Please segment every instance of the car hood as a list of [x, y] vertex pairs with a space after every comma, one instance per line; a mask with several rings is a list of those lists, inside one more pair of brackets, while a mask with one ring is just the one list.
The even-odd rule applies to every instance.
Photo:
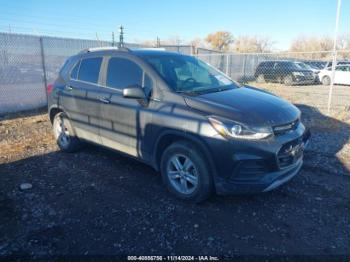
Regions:
[[240, 88], [194, 96], [189, 96], [185, 97], [185, 102], [190, 108], [201, 111], [209, 115], [214, 115], [227, 118], [238, 122], [255, 126], [272, 126], [285, 124], [296, 120], [300, 115], [300, 111], [292, 104], [270, 93], [247, 86]]

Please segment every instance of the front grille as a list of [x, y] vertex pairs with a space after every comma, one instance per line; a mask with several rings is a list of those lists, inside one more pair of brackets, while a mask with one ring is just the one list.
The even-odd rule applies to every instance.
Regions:
[[303, 138], [302, 137], [300, 138], [292, 141], [284, 145], [283, 145], [278, 154], [278, 163], [280, 168], [285, 168], [295, 163], [296, 162], [303, 156], [304, 146]]
[[295, 120], [289, 123], [281, 125], [275, 126], [273, 127], [273, 131], [275, 135], [281, 135], [294, 130], [297, 128], [300, 122], [300, 120], [298, 119]]

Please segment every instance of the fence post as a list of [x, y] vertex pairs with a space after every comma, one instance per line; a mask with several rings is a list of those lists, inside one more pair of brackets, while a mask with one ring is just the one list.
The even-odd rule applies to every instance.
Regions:
[[335, 25], [334, 35], [333, 46], [333, 50], [332, 69], [332, 73], [331, 82], [329, 90], [328, 102], [327, 109], [327, 114], [330, 115], [331, 105], [332, 99], [332, 95], [334, 83], [335, 74], [337, 59], [337, 36], [338, 32], [339, 20], [340, 14], [341, 0], [337, 0], [336, 20]]
[[226, 74], [228, 77], [229, 73], [229, 54], [226, 54]]
[[247, 58], [247, 54], [244, 55], [243, 70], [243, 82], [246, 83], [247, 83], [246, 74], [246, 68]]
[[39, 38], [40, 42], [41, 58], [42, 67], [43, 73], [44, 89], [44, 91], [46, 95], [47, 101], [48, 101], [47, 87], [47, 78], [46, 71], [45, 58], [43, 42], [43, 38], [41, 37]]

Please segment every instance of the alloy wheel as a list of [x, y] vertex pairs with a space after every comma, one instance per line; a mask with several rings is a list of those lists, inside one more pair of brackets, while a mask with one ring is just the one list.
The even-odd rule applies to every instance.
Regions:
[[175, 154], [177, 155], [172, 156], [168, 162], [167, 167], [167, 175], [170, 182], [174, 189], [180, 193], [187, 195], [193, 193], [197, 189], [198, 183], [198, 173], [197, 169], [194, 164], [190, 158], [184, 155], [180, 154]]

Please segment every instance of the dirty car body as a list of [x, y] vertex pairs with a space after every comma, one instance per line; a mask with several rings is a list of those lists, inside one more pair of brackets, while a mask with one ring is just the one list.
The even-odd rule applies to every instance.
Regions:
[[63, 124], [58, 124], [57, 141], [64, 136], [104, 146], [140, 160], [161, 171], [163, 178], [169, 189], [179, 197], [188, 200], [202, 201], [214, 191], [219, 194], [254, 193], [269, 191], [285, 183], [298, 173], [303, 163], [303, 151], [310, 135], [300, 120], [300, 111], [292, 104], [272, 94], [247, 86], [241, 86], [222, 73], [194, 57], [157, 50], [134, 50], [96, 49], [82, 52], [68, 59], [50, 90], [49, 99], [49, 113], [51, 121], [55, 123], [55, 116], [64, 113], [64, 119], [70, 124], [62, 129]]

